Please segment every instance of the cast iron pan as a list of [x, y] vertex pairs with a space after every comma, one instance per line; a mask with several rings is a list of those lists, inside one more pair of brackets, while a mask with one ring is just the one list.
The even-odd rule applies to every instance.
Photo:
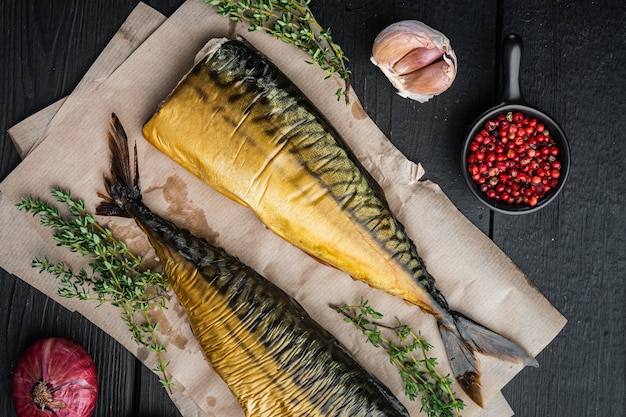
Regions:
[[[463, 175], [471, 191], [477, 198], [491, 209], [508, 214], [521, 214], [534, 212], [544, 207], [555, 199], [563, 187], [569, 173], [570, 161], [570, 151], [568, 142], [562, 129], [550, 116], [526, 103], [521, 93], [520, 84], [520, 69], [523, 47], [522, 38], [516, 34], [510, 34], [503, 39], [502, 53], [503, 86], [501, 103], [482, 114], [474, 123], [465, 139], [462, 151], [462, 167]], [[558, 184], [549, 191], [540, 199], [536, 206], [531, 206], [524, 204], [512, 204], [488, 198], [480, 189], [479, 185], [469, 176], [467, 157], [469, 153], [469, 146], [473, 138], [484, 126], [486, 122], [500, 114], [519, 111], [542, 122], [549, 131], [560, 152], [558, 158], [562, 164]]]

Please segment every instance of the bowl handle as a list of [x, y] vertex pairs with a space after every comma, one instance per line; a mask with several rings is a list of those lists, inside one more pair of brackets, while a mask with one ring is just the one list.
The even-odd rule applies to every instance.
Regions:
[[502, 100], [503, 104], [523, 104], [524, 102], [520, 87], [520, 70], [523, 47], [523, 42], [521, 37], [517, 34], [511, 33], [504, 38], [502, 46], [503, 83]]

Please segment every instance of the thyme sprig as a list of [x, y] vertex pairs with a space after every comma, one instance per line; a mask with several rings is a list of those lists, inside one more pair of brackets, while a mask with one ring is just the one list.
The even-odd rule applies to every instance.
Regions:
[[347, 66], [348, 59], [339, 45], [334, 42], [329, 28], [323, 28], [312, 14], [309, 6], [310, 0], [203, 0], [215, 8], [218, 14], [235, 22], [248, 22], [250, 31], [262, 30], [275, 37], [293, 45], [308, 54], [312, 61], [305, 61], [310, 64], [316, 64], [327, 73], [325, 79], [336, 76], [343, 80], [346, 88], [340, 88], [334, 93], [338, 100], [343, 96], [347, 97], [349, 89], [349, 77], [351, 73]]
[[100, 303], [110, 303], [122, 309], [122, 318], [131, 331], [133, 341], [156, 355], [158, 363], [153, 370], [159, 373], [161, 384], [170, 391], [173, 385], [167, 370], [168, 363], [164, 363], [163, 354], [166, 350], [158, 340], [156, 334], [158, 323], [153, 321], [149, 314], [152, 309], [166, 309], [167, 280], [162, 273], [153, 271], [143, 266], [141, 257], [134, 254], [129, 250], [125, 243], [115, 238], [110, 229], [97, 223], [93, 215], [86, 211], [84, 201], [73, 199], [69, 191], [53, 188], [50, 193], [59, 202], [65, 205], [69, 214], [64, 217], [55, 205], [31, 197], [23, 198], [17, 207], [40, 217], [41, 224], [54, 230], [53, 236], [58, 245], [90, 258], [91, 275], [85, 269], [75, 272], [64, 262], [52, 262], [46, 255], [43, 259], [35, 258], [30, 265], [59, 278], [58, 295], [65, 298], [76, 298], [82, 300], [94, 300]]
[[[367, 337], [367, 341], [375, 347], [384, 349], [390, 358], [390, 362], [396, 366], [405, 385], [405, 392], [412, 401], [421, 396], [421, 411], [426, 413], [430, 417], [448, 417], [459, 416], [464, 404], [462, 400], [455, 397], [455, 393], [451, 389], [452, 379], [448, 376], [443, 376], [437, 369], [438, 363], [436, 359], [428, 356], [428, 352], [432, 347], [419, 333], [415, 333], [408, 325], [402, 324], [396, 317], [396, 324], [392, 326], [382, 324], [376, 320], [383, 319], [383, 314], [375, 310], [368, 301], [361, 298], [359, 305], [347, 305], [337, 308], [338, 312], [344, 315], [344, 321], [351, 323]], [[390, 329], [395, 337], [396, 341], [384, 336], [381, 329]]]

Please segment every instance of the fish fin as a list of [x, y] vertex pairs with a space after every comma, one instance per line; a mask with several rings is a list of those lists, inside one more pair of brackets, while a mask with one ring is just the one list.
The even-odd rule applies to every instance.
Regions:
[[439, 328], [443, 343], [455, 378], [465, 393], [479, 406], [483, 406], [480, 381], [480, 372], [478, 368], [478, 361], [475, 356], [474, 351], [509, 362], [520, 363], [529, 366], [538, 366], [538, 362], [523, 349], [520, 345], [477, 323], [457, 312], [451, 312], [456, 326], [456, 331], [446, 327], [443, 323], [439, 323]]
[[103, 200], [96, 208], [96, 214], [108, 216], [131, 217], [125, 208], [125, 202], [132, 198], [136, 201], [141, 201], [141, 192], [139, 184], [139, 176], [137, 162], [137, 146], [134, 147], [134, 173], [131, 169], [131, 160], [128, 145], [128, 141], [127, 136], [117, 116], [113, 112], [108, 139], [109, 147], [111, 154], [111, 163], [110, 174], [104, 176], [104, 180], [107, 194], [97, 193]]
[[98, 215], [107, 216], [111, 216], [124, 217], [128, 218], [132, 217], [130, 214], [121, 208], [113, 201], [102, 201], [97, 207], [96, 212]]
[[453, 375], [463, 390], [478, 406], [483, 407], [483, 404], [480, 381], [480, 373], [478, 369], [478, 362], [474, 355], [473, 350], [469, 343], [440, 323], [439, 328], [445, 350], [449, 360]]

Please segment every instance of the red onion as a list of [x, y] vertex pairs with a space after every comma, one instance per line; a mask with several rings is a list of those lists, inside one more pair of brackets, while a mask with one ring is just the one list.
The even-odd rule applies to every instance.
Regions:
[[18, 361], [13, 378], [12, 395], [17, 414], [21, 417], [91, 417], [95, 407], [98, 391], [98, 382], [95, 364], [90, 354], [79, 345], [66, 339], [60, 338], [48, 338], [39, 340], [26, 349]]

